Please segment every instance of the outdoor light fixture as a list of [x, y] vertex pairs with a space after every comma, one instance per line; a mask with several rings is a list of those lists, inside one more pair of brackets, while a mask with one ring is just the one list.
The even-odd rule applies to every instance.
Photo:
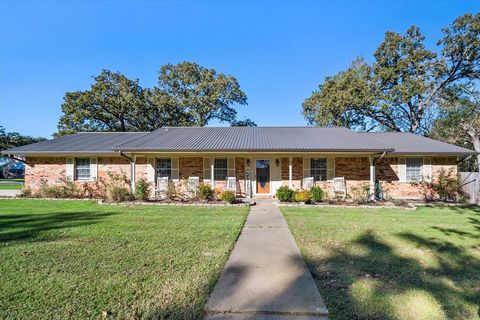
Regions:
[[277, 167], [281, 164], [280, 163], [279, 159], [276, 159], [276, 165]]
[[247, 159], [247, 166], [250, 166], [250, 159]]

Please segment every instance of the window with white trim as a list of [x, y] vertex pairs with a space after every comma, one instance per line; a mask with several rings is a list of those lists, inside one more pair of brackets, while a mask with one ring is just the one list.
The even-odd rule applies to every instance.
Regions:
[[418, 181], [422, 179], [422, 173], [423, 159], [421, 158], [407, 158], [406, 161], [406, 179], [408, 182], [413, 181]]
[[91, 176], [90, 175], [90, 158], [76, 158], [75, 161], [75, 180], [90, 180]]
[[171, 159], [169, 158], [159, 158], [161, 159], [156, 159], [156, 176], [157, 178], [161, 178], [168, 177], [169, 181], [171, 178]]
[[220, 181], [227, 180], [228, 174], [228, 163], [227, 158], [215, 158], [214, 161], [214, 180], [216, 181]]
[[326, 181], [327, 179], [327, 159], [325, 158], [311, 158], [310, 161], [310, 173], [311, 175], [314, 179], [314, 181]]

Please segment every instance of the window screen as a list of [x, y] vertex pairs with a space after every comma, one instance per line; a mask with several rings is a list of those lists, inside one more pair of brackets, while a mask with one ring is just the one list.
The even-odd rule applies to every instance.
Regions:
[[76, 158], [75, 161], [75, 174], [76, 180], [89, 180], [90, 178], [90, 158]]
[[310, 167], [311, 175], [314, 179], [314, 181], [326, 181], [327, 179], [327, 162], [326, 158], [311, 158]]
[[406, 161], [406, 177], [407, 181], [418, 181], [422, 179], [422, 171], [423, 159], [421, 158], [407, 158]]
[[225, 158], [221, 158], [217, 159], [214, 159], [214, 180], [218, 181], [219, 180], [227, 180], [228, 172], [227, 163], [227, 159]]

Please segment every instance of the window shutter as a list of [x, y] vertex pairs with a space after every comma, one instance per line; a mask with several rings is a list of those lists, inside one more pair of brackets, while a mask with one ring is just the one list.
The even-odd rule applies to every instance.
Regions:
[[432, 180], [432, 171], [431, 158], [427, 157], [423, 158], [423, 164], [422, 168], [423, 174], [423, 179], [428, 182], [431, 182]]
[[172, 180], [178, 180], [179, 178], [179, 159], [177, 158], [171, 158], [171, 172]]
[[151, 183], [155, 183], [155, 158], [148, 158], [147, 161], [147, 181]]
[[72, 157], [67, 157], [66, 160], [66, 179], [70, 181], [73, 181], [74, 179], [74, 158]]
[[228, 158], [227, 161], [227, 176], [230, 177], [235, 177], [235, 158]]
[[204, 157], [203, 160], [203, 172], [204, 182], [205, 182], [209, 183], [211, 180], [211, 158], [207, 157]]
[[98, 164], [98, 158], [96, 157], [91, 157], [90, 160], [90, 176], [91, 180], [97, 180]]
[[302, 186], [303, 188], [307, 188], [308, 181], [307, 183], [307, 181], [310, 176], [311, 178], [310, 161], [310, 157], [304, 157], [303, 160], [303, 173]]
[[304, 157], [303, 160], [303, 178], [306, 178], [311, 176], [310, 165], [310, 157]]
[[327, 180], [333, 180], [335, 176], [335, 159], [334, 157], [330, 157], [328, 158], [327, 159]]
[[398, 158], [398, 173], [399, 181], [402, 182], [406, 182], [406, 158], [402, 157]]

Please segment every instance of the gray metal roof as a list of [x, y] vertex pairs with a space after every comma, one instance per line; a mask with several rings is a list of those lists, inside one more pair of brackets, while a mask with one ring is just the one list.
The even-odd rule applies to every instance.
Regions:
[[297, 127], [169, 127], [159, 129], [137, 139], [116, 146], [114, 150], [133, 151], [254, 151], [342, 151], [347, 152], [366, 151], [379, 152], [392, 149], [387, 145], [380, 141], [372, 139], [367, 136], [360, 136], [355, 132], [345, 128]]
[[3, 151], [3, 154], [25, 155], [32, 154], [112, 154], [121, 151], [139, 152], [143, 151], [182, 152], [233, 152], [250, 151], [259, 152], [284, 151], [298, 152], [302, 151], [321, 152], [387, 152], [395, 154], [428, 154], [461, 155], [476, 154], [474, 151], [409, 133], [358, 133], [345, 128], [297, 127], [170, 127], [159, 129], [149, 133], [141, 132], [79, 133]]
[[63, 154], [94, 154], [115, 153], [113, 147], [119, 144], [144, 136], [147, 132], [84, 132], [65, 136], [32, 144], [5, 150], [1, 153], [6, 154], [22, 155], [27, 154], [40, 154], [44, 153]]
[[375, 132], [373, 133], [358, 133], [361, 135], [367, 136], [379, 141], [387, 142], [394, 150], [391, 154], [431, 154], [466, 155], [473, 155], [477, 154], [475, 151], [468, 149], [422, 136], [411, 133], [391, 132]]

